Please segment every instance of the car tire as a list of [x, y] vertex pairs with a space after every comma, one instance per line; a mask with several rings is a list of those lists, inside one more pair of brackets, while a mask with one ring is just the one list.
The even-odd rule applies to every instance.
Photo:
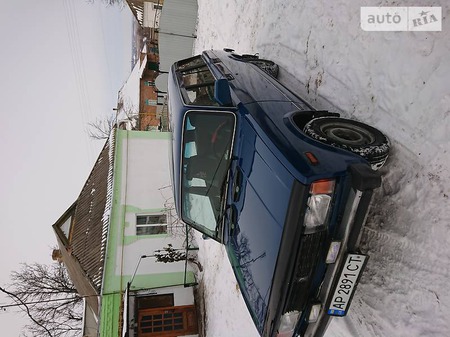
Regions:
[[247, 61], [257, 66], [259, 68], [273, 77], [276, 78], [278, 77], [279, 68], [277, 64], [272, 61], [263, 59], [251, 59]]
[[390, 144], [389, 139], [380, 131], [375, 128], [360, 122], [348, 119], [332, 117], [322, 117], [311, 120], [304, 126], [304, 132], [312, 138], [324, 143], [353, 152], [367, 160], [371, 165], [374, 170], [381, 168], [387, 160], [389, 154]]

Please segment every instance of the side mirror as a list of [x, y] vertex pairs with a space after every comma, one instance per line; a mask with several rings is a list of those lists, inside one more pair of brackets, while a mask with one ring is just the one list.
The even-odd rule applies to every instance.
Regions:
[[230, 89], [229, 85], [228, 80], [223, 78], [224, 79], [219, 79], [215, 81], [214, 92], [214, 99], [222, 106], [232, 106], [231, 92]]

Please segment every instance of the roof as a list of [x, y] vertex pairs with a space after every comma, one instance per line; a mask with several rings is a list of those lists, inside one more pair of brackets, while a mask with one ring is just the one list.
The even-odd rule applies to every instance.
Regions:
[[118, 103], [117, 120], [120, 121], [129, 120], [133, 117], [139, 115], [140, 89], [140, 82], [147, 64], [147, 52], [145, 43], [141, 52], [141, 56], [138, 61], [134, 66], [128, 78], [119, 91], [118, 96]]
[[146, 1], [142, 0], [125, 0], [136, 19], [142, 27], [143, 23], [144, 3]]
[[65, 265], [68, 271], [69, 275], [77, 290], [83, 296], [87, 296], [87, 302], [94, 311], [98, 314], [98, 301], [97, 297], [100, 293], [102, 284], [106, 246], [107, 230], [108, 230], [112, 196], [112, 179], [114, 151], [114, 131], [103, 148], [78, 198], [58, 220], [53, 226]]

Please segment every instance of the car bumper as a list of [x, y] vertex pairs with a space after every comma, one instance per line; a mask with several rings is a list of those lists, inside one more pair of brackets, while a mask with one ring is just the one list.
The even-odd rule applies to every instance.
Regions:
[[[267, 313], [263, 336], [276, 336], [281, 316], [285, 312], [291, 310], [293, 299], [303, 306], [303, 312], [295, 331], [295, 336], [319, 337], [323, 336], [332, 317], [328, 313], [328, 308], [346, 258], [347, 254], [358, 252], [362, 231], [368, 212], [374, 189], [380, 186], [381, 180], [380, 174], [374, 171], [366, 164], [354, 164], [349, 167], [350, 190], [346, 199], [340, 222], [333, 234], [322, 232], [314, 233], [313, 237], [308, 237], [303, 233], [301, 223], [304, 217], [306, 206], [298, 207], [298, 205], [306, 205], [309, 187], [296, 182], [293, 188], [290, 205], [285, 225], [282, 242], [272, 286], [272, 290]], [[339, 252], [334, 263], [325, 264], [325, 259], [331, 240], [340, 242]], [[322, 304], [315, 322], [307, 322], [312, 304]], [[301, 273], [306, 274], [305, 268], [314, 272], [304, 284], [295, 281]], [[306, 267], [303, 261], [310, 261], [316, 259]], [[296, 258], [292, 257], [292, 252], [296, 252]], [[317, 280], [318, 274], [321, 280]]]

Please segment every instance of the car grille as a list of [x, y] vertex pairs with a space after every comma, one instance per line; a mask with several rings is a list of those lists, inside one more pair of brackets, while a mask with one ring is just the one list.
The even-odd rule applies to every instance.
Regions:
[[321, 231], [316, 233], [303, 235], [300, 250], [298, 255], [298, 259], [295, 270], [295, 276], [294, 281], [298, 282], [308, 278], [311, 274], [313, 270], [317, 263], [318, 258], [320, 254], [321, 248], [326, 237], [326, 231]]
[[303, 235], [294, 273], [291, 283], [292, 285], [288, 297], [286, 312], [294, 310], [302, 311], [307, 302], [312, 275], [317, 265], [318, 261], [323, 249], [327, 234], [326, 230], [315, 233]]

